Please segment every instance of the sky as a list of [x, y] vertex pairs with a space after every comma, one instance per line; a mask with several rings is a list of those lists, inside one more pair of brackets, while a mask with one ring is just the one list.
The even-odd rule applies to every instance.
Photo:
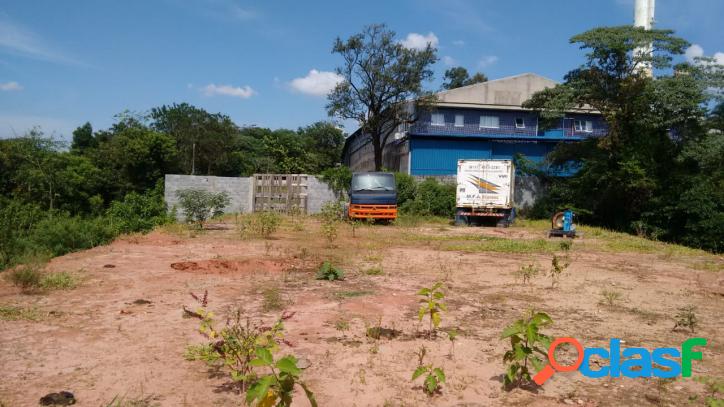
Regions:
[[[126, 110], [143, 113], [159, 105], [185, 102], [230, 116], [239, 126], [252, 125], [274, 128], [295, 128], [326, 119], [326, 95], [340, 78], [333, 72], [342, 59], [330, 51], [336, 37], [347, 38], [371, 23], [387, 23], [405, 47], [421, 47], [429, 42], [439, 50], [434, 80], [425, 84], [426, 89], [439, 90], [444, 71], [451, 66], [465, 66], [471, 73], [479, 70], [492, 79], [528, 72], [532, 72], [557, 80], [583, 62], [584, 52], [568, 42], [571, 36], [597, 26], [632, 24], [634, 0], [446, 0], [326, 1], [274, 0], [254, 1], [232, 0], [0, 0], [0, 139], [20, 135], [37, 125], [47, 134], [69, 141], [73, 129], [89, 121], [95, 130], [109, 128], [117, 114]], [[656, 5], [656, 28], [669, 28], [693, 44], [681, 59], [704, 55], [717, 57], [724, 65], [724, 0], [657, 0]], [[346, 132], [355, 131], [353, 123], [344, 123]]]

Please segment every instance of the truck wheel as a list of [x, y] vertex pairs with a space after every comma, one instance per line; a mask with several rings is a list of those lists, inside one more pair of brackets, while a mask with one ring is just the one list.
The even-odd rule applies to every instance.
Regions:
[[460, 210], [456, 211], [455, 222], [455, 226], [469, 226], [470, 224], [470, 216], [460, 215]]

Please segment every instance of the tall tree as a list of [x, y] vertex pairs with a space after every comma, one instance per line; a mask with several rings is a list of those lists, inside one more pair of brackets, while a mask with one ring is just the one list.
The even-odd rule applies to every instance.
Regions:
[[477, 72], [471, 78], [466, 68], [462, 67], [454, 67], [445, 71], [444, 76], [444, 81], [441, 88], [448, 90], [488, 81], [487, 75]]
[[91, 125], [88, 121], [84, 124], [73, 131], [73, 135], [71, 147], [72, 151], [82, 154], [85, 150], [89, 148], [96, 147], [97, 143], [93, 135], [93, 130]]
[[341, 154], [345, 139], [342, 130], [332, 123], [326, 122], [318, 122], [309, 126], [299, 129], [298, 132], [305, 141], [306, 147], [312, 158], [313, 167], [312, 171], [316, 174], [326, 169], [334, 166], [341, 161]]
[[[329, 101], [327, 108], [330, 116], [358, 121], [363, 136], [369, 137], [373, 147], [374, 155], [375, 169], [380, 170], [382, 166], [383, 151], [390, 137], [399, 125], [416, 120], [417, 113], [424, 106], [428, 106], [433, 97], [430, 93], [423, 90], [422, 82], [432, 79], [431, 65], [437, 60], [436, 51], [429, 43], [421, 50], [404, 48], [395, 38], [395, 33], [382, 24], [366, 26], [361, 33], [351, 36], [345, 41], [339, 38], [335, 41], [332, 52], [340, 55], [345, 62], [335, 70], [343, 79], [328, 96]], [[418, 108], [412, 108], [411, 104], [415, 104]]]
[[[693, 148], [703, 142], [715, 151], [720, 151], [720, 143], [703, 139], [705, 107], [710, 96], [706, 90], [712, 84], [707, 65], [679, 64], [671, 70], [673, 57], [683, 53], [688, 43], [668, 30], [646, 30], [642, 28], [624, 26], [596, 28], [573, 37], [570, 41], [589, 51], [584, 65], [566, 74], [564, 83], [537, 93], [523, 106], [540, 111], [543, 125], [558, 122], [565, 112], [582, 107], [592, 108], [600, 112], [608, 125], [608, 133], [604, 136], [576, 144], [561, 144], [549, 158], [555, 164], [562, 165], [575, 161], [580, 165], [576, 174], [556, 189], [564, 199], [558, 203], [575, 206], [589, 221], [618, 229], [634, 231], [669, 240], [686, 241], [685, 235], [695, 230], [704, 230], [699, 220], [709, 216], [721, 216], [722, 205], [716, 206], [711, 178], [699, 183], [698, 199], [688, 199], [686, 212], [676, 205], [681, 195], [690, 188], [690, 177], [705, 173], [702, 165], [693, 166], [691, 157], [702, 157], [700, 148]], [[651, 65], [658, 77], [650, 77], [640, 67]], [[650, 54], [633, 51], [650, 44], [652, 50]]]
[[174, 138], [181, 162], [180, 169], [187, 174], [228, 175], [238, 175], [229, 173], [229, 164], [232, 159], [230, 155], [239, 133], [239, 129], [228, 116], [218, 113], [214, 114], [186, 103], [152, 108], [150, 115], [152, 128], [165, 133]]

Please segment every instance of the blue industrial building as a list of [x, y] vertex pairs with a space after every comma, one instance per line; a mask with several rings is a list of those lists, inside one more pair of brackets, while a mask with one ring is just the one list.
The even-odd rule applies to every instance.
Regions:
[[[528, 73], [440, 92], [434, 109], [419, 113], [417, 120], [411, 125], [401, 126], [385, 148], [383, 162], [386, 169], [403, 172], [416, 176], [452, 176], [456, 174], [458, 159], [511, 159], [517, 154], [522, 154], [528, 159], [543, 165], [546, 156], [560, 142], [576, 142], [585, 138], [604, 135], [607, 130], [606, 124], [596, 111], [581, 109], [567, 113], [557, 127], [544, 129], [540, 127], [537, 113], [522, 108], [521, 104], [539, 90], [555, 86], [556, 82], [538, 75]], [[369, 137], [358, 130], [346, 140], [342, 162], [354, 171], [374, 171], [374, 156]]]

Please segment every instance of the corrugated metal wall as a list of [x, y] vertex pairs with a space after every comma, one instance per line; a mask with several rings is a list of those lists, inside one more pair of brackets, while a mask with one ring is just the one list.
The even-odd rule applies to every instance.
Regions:
[[412, 155], [411, 162], [411, 175], [455, 175], [457, 170], [457, 160], [462, 159], [510, 159], [517, 153], [523, 154], [530, 160], [536, 162], [542, 162], [546, 156], [554, 148], [555, 143], [548, 142], [492, 141], [488, 140], [455, 138], [451, 139], [420, 137], [411, 137], [410, 147]]

